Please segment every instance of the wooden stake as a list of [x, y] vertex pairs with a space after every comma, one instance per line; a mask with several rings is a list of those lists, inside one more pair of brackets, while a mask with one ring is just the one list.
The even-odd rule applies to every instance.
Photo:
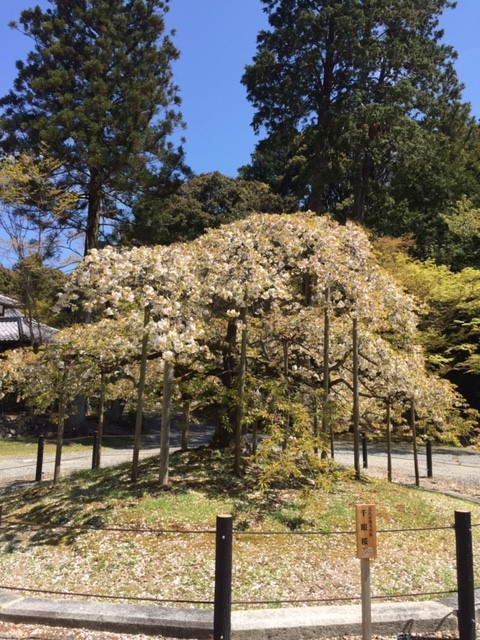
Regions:
[[362, 611], [362, 636], [363, 640], [371, 640], [372, 636], [371, 605], [371, 594], [370, 571], [370, 559], [366, 558], [361, 560], [361, 589]]

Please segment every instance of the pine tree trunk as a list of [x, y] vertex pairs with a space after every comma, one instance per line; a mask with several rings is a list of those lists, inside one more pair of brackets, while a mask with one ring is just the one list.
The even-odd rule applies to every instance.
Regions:
[[84, 255], [87, 255], [91, 249], [98, 248], [100, 219], [102, 187], [101, 176], [99, 169], [91, 169], [88, 197], [88, 205], [86, 227]]
[[323, 69], [322, 87], [317, 110], [317, 140], [315, 150], [315, 170], [311, 176], [311, 190], [308, 205], [311, 210], [318, 214], [325, 212], [329, 208], [326, 200], [327, 182], [326, 174], [329, 161], [329, 135], [331, 119], [331, 105], [334, 82], [336, 29], [334, 21], [332, 19], [328, 26], [328, 34], [326, 39]]
[[371, 168], [372, 170], [372, 161], [367, 151], [365, 151], [358, 170], [359, 174], [354, 181], [354, 192], [353, 215], [353, 219], [360, 224], [365, 224], [367, 195], [369, 187]]

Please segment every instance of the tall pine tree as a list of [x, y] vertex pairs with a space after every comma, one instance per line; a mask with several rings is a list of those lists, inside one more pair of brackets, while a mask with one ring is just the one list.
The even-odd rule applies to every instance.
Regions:
[[[257, 51], [252, 64], [247, 66], [242, 80], [255, 111], [253, 126], [257, 132], [265, 132], [267, 137], [258, 144], [251, 166], [242, 169], [242, 176], [268, 181], [281, 192], [294, 193], [311, 209], [319, 213], [330, 211], [341, 220], [350, 217], [384, 232], [404, 232], [412, 226], [412, 215], [425, 214], [424, 207], [440, 184], [446, 192], [431, 205], [441, 206], [460, 198], [465, 181], [465, 165], [455, 167], [455, 180], [445, 178], [451, 170], [450, 160], [463, 145], [473, 124], [467, 107], [461, 103], [461, 89], [453, 65], [456, 54], [452, 48], [442, 43], [439, 17], [444, 10], [456, 4], [449, 0], [302, 0], [262, 0], [271, 28], [260, 32], [257, 39]], [[409, 202], [408, 181], [417, 181], [432, 191], [425, 197]], [[444, 123], [456, 122], [454, 135]], [[423, 169], [432, 173], [423, 177]], [[443, 163], [437, 156], [443, 154]]]
[[62, 163], [62, 179], [77, 188], [81, 195], [79, 210], [72, 217], [72, 226], [85, 233], [85, 253], [99, 244], [101, 223], [110, 225], [128, 212], [136, 195], [145, 183], [160, 190], [168, 190], [184, 171], [182, 146], [175, 148], [169, 139], [174, 130], [182, 125], [178, 89], [173, 81], [171, 63], [180, 55], [165, 30], [164, 14], [168, 9], [168, 0], [51, 0], [52, 8], [43, 11], [38, 7], [21, 12], [20, 25], [13, 24], [33, 40], [34, 45], [25, 62], [17, 62], [18, 74], [11, 92], [0, 101], [3, 112], [0, 122], [1, 145], [5, 154], [24, 149], [34, 154], [47, 146], [52, 158]]

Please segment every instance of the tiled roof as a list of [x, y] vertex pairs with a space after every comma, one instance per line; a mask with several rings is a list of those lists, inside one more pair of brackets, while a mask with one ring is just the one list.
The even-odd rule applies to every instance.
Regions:
[[6, 307], [18, 307], [19, 305], [18, 301], [9, 297], [5, 296], [4, 296], [0, 294], [0, 305], [4, 305]]
[[44, 324], [35, 321], [31, 322], [14, 307], [18, 305], [17, 301], [0, 295], [0, 305], [4, 305], [4, 312], [0, 319], [0, 344], [5, 343], [30, 343], [32, 336], [35, 341], [48, 342], [57, 331], [57, 330]]

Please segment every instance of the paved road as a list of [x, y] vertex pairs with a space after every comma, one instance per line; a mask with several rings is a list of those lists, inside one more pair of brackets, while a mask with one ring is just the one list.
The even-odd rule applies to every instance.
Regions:
[[[433, 479], [427, 479], [426, 455], [424, 446], [419, 448], [420, 485], [425, 488], [445, 490], [469, 495], [480, 500], [480, 454], [467, 450], [441, 447], [433, 448]], [[36, 465], [36, 452], [29, 456], [10, 458], [0, 458], [0, 487], [12, 486], [34, 480]], [[414, 485], [415, 481], [414, 466], [411, 445], [394, 444], [392, 454], [393, 481]], [[387, 458], [384, 444], [369, 444], [368, 449], [368, 468], [362, 468], [362, 474], [387, 479]], [[74, 470], [91, 468], [91, 452], [69, 453], [66, 447], [62, 459], [62, 474], [64, 475]], [[102, 448], [102, 466], [109, 466], [132, 460], [132, 446], [120, 449]], [[190, 447], [208, 444], [214, 429], [203, 425], [192, 425], [190, 432]], [[341, 465], [353, 467], [353, 451], [351, 443], [336, 443], [335, 460]], [[154, 434], [146, 437], [143, 448], [140, 453], [141, 458], [157, 455], [159, 451], [159, 434]], [[43, 471], [43, 480], [53, 479], [54, 456], [45, 456]], [[180, 435], [178, 430], [172, 430], [171, 452], [180, 448]]]
[[[0, 457], [0, 488], [11, 487], [34, 481], [36, 470], [36, 447], [32, 447], [32, 455], [17, 457]], [[66, 475], [72, 471], [91, 468], [92, 452], [86, 448], [84, 452], [78, 452], [72, 453], [68, 451], [68, 447], [64, 447], [61, 465], [61, 474]], [[124, 448], [102, 447], [101, 467], [112, 466], [132, 459], [132, 445]], [[213, 428], [208, 426], [191, 425], [188, 445], [193, 448], [209, 443], [213, 434]], [[160, 442], [160, 437], [158, 433], [144, 436], [140, 455], [141, 459], [159, 454]], [[44, 455], [42, 480], [53, 480], [54, 466], [54, 455]], [[178, 430], [172, 430], [170, 452], [180, 449], [180, 434]]]
[[[427, 478], [427, 472], [426, 451], [425, 447], [418, 447], [420, 486], [425, 488], [438, 489], [461, 493], [480, 498], [480, 454], [470, 450], [450, 447], [434, 447], [432, 456], [433, 478]], [[395, 444], [392, 449], [392, 481], [415, 485], [415, 473], [412, 446], [407, 444]], [[363, 468], [363, 455], [360, 456], [361, 473], [366, 475], [387, 479], [387, 458], [385, 444], [369, 444], [367, 458], [368, 468]], [[354, 466], [352, 445], [341, 443], [336, 445], [335, 460], [339, 463], [346, 466]]]

